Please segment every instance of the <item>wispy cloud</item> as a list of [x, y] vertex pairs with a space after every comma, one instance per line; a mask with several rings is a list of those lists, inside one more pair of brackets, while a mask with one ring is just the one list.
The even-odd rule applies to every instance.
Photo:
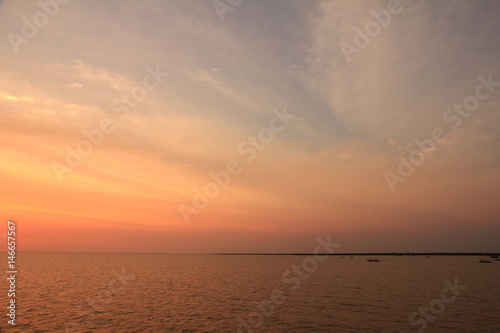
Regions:
[[[13, 193], [0, 193], [5, 206], [35, 220], [35, 211], [57, 219], [60, 227], [68, 217], [78, 217], [76, 225], [65, 225], [81, 232], [86, 221], [97, 229], [99, 217], [109, 225], [121, 224], [146, 236], [152, 236], [150, 227], [173, 231], [166, 246], [155, 233], [156, 244], [140, 245], [165, 250], [187, 249], [192, 237], [178, 218], [177, 203], [192, 199], [192, 190], [206, 183], [208, 172], [222, 169], [227, 161], [237, 156], [236, 145], [250, 138], [268, 123], [274, 109], [287, 105], [297, 118], [223, 191], [197, 223], [196, 247], [208, 251], [230, 244], [233, 236], [246, 250], [258, 243], [249, 232], [264, 232], [275, 241], [284, 230], [290, 231], [298, 248], [306, 243], [301, 235], [310, 232], [338, 232], [353, 239], [341, 242], [355, 244], [356, 233], [370, 230], [380, 236], [371, 243], [384, 248], [395, 231], [436, 233], [435, 239], [445, 239], [440, 223], [493, 231], [491, 221], [499, 220], [497, 205], [500, 163], [498, 156], [500, 94], [494, 94], [439, 146], [433, 149], [433, 157], [405, 182], [404, 190], [391, 197], [382, 173], [398, 163], [398, 157], [414, 150], [414, 140], [427, 138], [435, 127], [444, 126], [443, 113], [474, 90], [478, 76], [491, 74], [500, 82], [500, 53], [496, 33], [500, 28], [500, 7], [496, 1], [468, 2], [446, 1], [400, 1], [404, 9], [348, 63], [338, 44], [353, 41], [358, 27], [363, 28], [376, 12], [387, 8], [388, 1], [323, 0], [310, 2], [281, 0], [245, 2], [222, 23], [210, 2], [175, 0], [166, 2], [146, 1], [137, 3], [71, 1], [17, 56], [12, 51], [0, 53], [0, 122], [3, 127], [0, 178], [17, 190]], [[56, 184], [49, 163], [65, 154], [67, 142], [79, 143], [82, 131], [94, 127], [102, 117], [119, 118], [111, 109], [111, 103], [142, 83], [145, 66], [159, 63], [172, 75], [132, 111], [69, 178], [64, 185]], [[0, 35], [12, 31], [37, 5], [12, 0], [2, 2], [0, 14]], [[0, 50], [11, 49], [5, 37], [0, 43]], [[358, 248], [366, 246], [358, 237]], [[131, 223], [145, 225], [133, 229]]]

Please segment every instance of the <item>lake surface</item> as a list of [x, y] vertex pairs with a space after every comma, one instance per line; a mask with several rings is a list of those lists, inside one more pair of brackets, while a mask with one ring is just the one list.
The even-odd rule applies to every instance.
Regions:
[[[16, 326], [8, 325], [5, 309], [1, 321], [2, 332], [396, 332], [477, 332], [500, 332], [500, 261], [485, 265], [477, 262], [485, 257], [461, 256], [379, 256], [380, 262], [370, 264], [365, 256], [346, 257], [280, 256], [224, 255], [109, 254], [20, 253], [17, 257], [18, 264], [16, 310]], [[3, 283], [0, 287], [2, 308], [6, 309], [7, 282], [2, 268]], [[413, 313], [412, 326], [408, 319]]]

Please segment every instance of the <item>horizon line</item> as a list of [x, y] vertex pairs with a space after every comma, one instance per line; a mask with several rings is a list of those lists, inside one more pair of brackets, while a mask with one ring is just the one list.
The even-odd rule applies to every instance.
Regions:
[[[50, 253], [93, 254], [157, 254], [180, 255], [276, 255], [291, 256], [318, 255], [325, 256], [323, 255], [334, 256], [366, 256], [370, 255], [373, 256], [380, 255], [386, 256], [393, 255], [400, 256], [435, 255], [478, 256], [483, 256], [500, 255], [500, 252], [362, 252], [340, 253], [315, 253], [297, 252], [281, 253], [261, 252], [263, 253], [255, 252], [207, 252], [193, 253], [171, 252], [107, 252], [73, 251], [17, 251], [16, 254], [25, 253]], [[8, 254], [8, 251], [0, 251], [2, 253]]]

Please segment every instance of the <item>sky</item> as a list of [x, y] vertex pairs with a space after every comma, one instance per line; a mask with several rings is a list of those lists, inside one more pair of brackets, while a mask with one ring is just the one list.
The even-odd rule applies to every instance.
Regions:
[[498, 149], [500, 128], [500, 3], [496, 1], [293, 1], [289, 0], [195, 1], [23, 1], [0, 1], [0, 222], [3, 242], [8, 218], [17, 221], [20, 251], [213, 253], [222, 252], [312, 252], [317, 238], [331, 235], [340, 252], [500, 251], [500, 158]]

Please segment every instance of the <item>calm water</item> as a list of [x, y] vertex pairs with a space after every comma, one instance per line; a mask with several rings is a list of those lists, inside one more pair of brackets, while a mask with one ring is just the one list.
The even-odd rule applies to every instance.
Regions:
[[[335, 256], [321, 262], [307, 260], [309, 276], [296, 277], [294, 272], [285, 273], [285, 283], [281, 276], [295, 265], [301, 266], [306, 256], [241, 256], [133, 254], [34, 254], [20, 253], [18, 257], [18, 271], [17, 326], [12, 328], [3, 309], [1, 326], [4, 332], [64, 332], [67, 326], [69, 332], [238, 332], [239, 321], [246, 320], [239, 332], [345, 332], [417, 332], [427, 322], [426, 332], [500, 332], [500, 318], [497, 313], [500, 306], [500, 261], [489, 264], [478, 264], [479, 257], [380, 257], [381, 263], [368, 263], [365, 257], [342, 258]], [[459, 285], [467, 285], [466, 290], [458, 290], [458, 297], [450, 291], [443, 292], [447, 303], [440, 300], [447, 279], [453, 284], [456, 277]], [[421, 308], [431, 306], [436, 314], [415, 315], [413, 327], [408, 320], [409, 316]], [[4, 277], [1, 289], [2, 308], [5, 309], [6, 281]], [[260, 311], [255, 302], [265, 304]], [[318, 269], [314, 272], [314, 263], [318, 263]]]

